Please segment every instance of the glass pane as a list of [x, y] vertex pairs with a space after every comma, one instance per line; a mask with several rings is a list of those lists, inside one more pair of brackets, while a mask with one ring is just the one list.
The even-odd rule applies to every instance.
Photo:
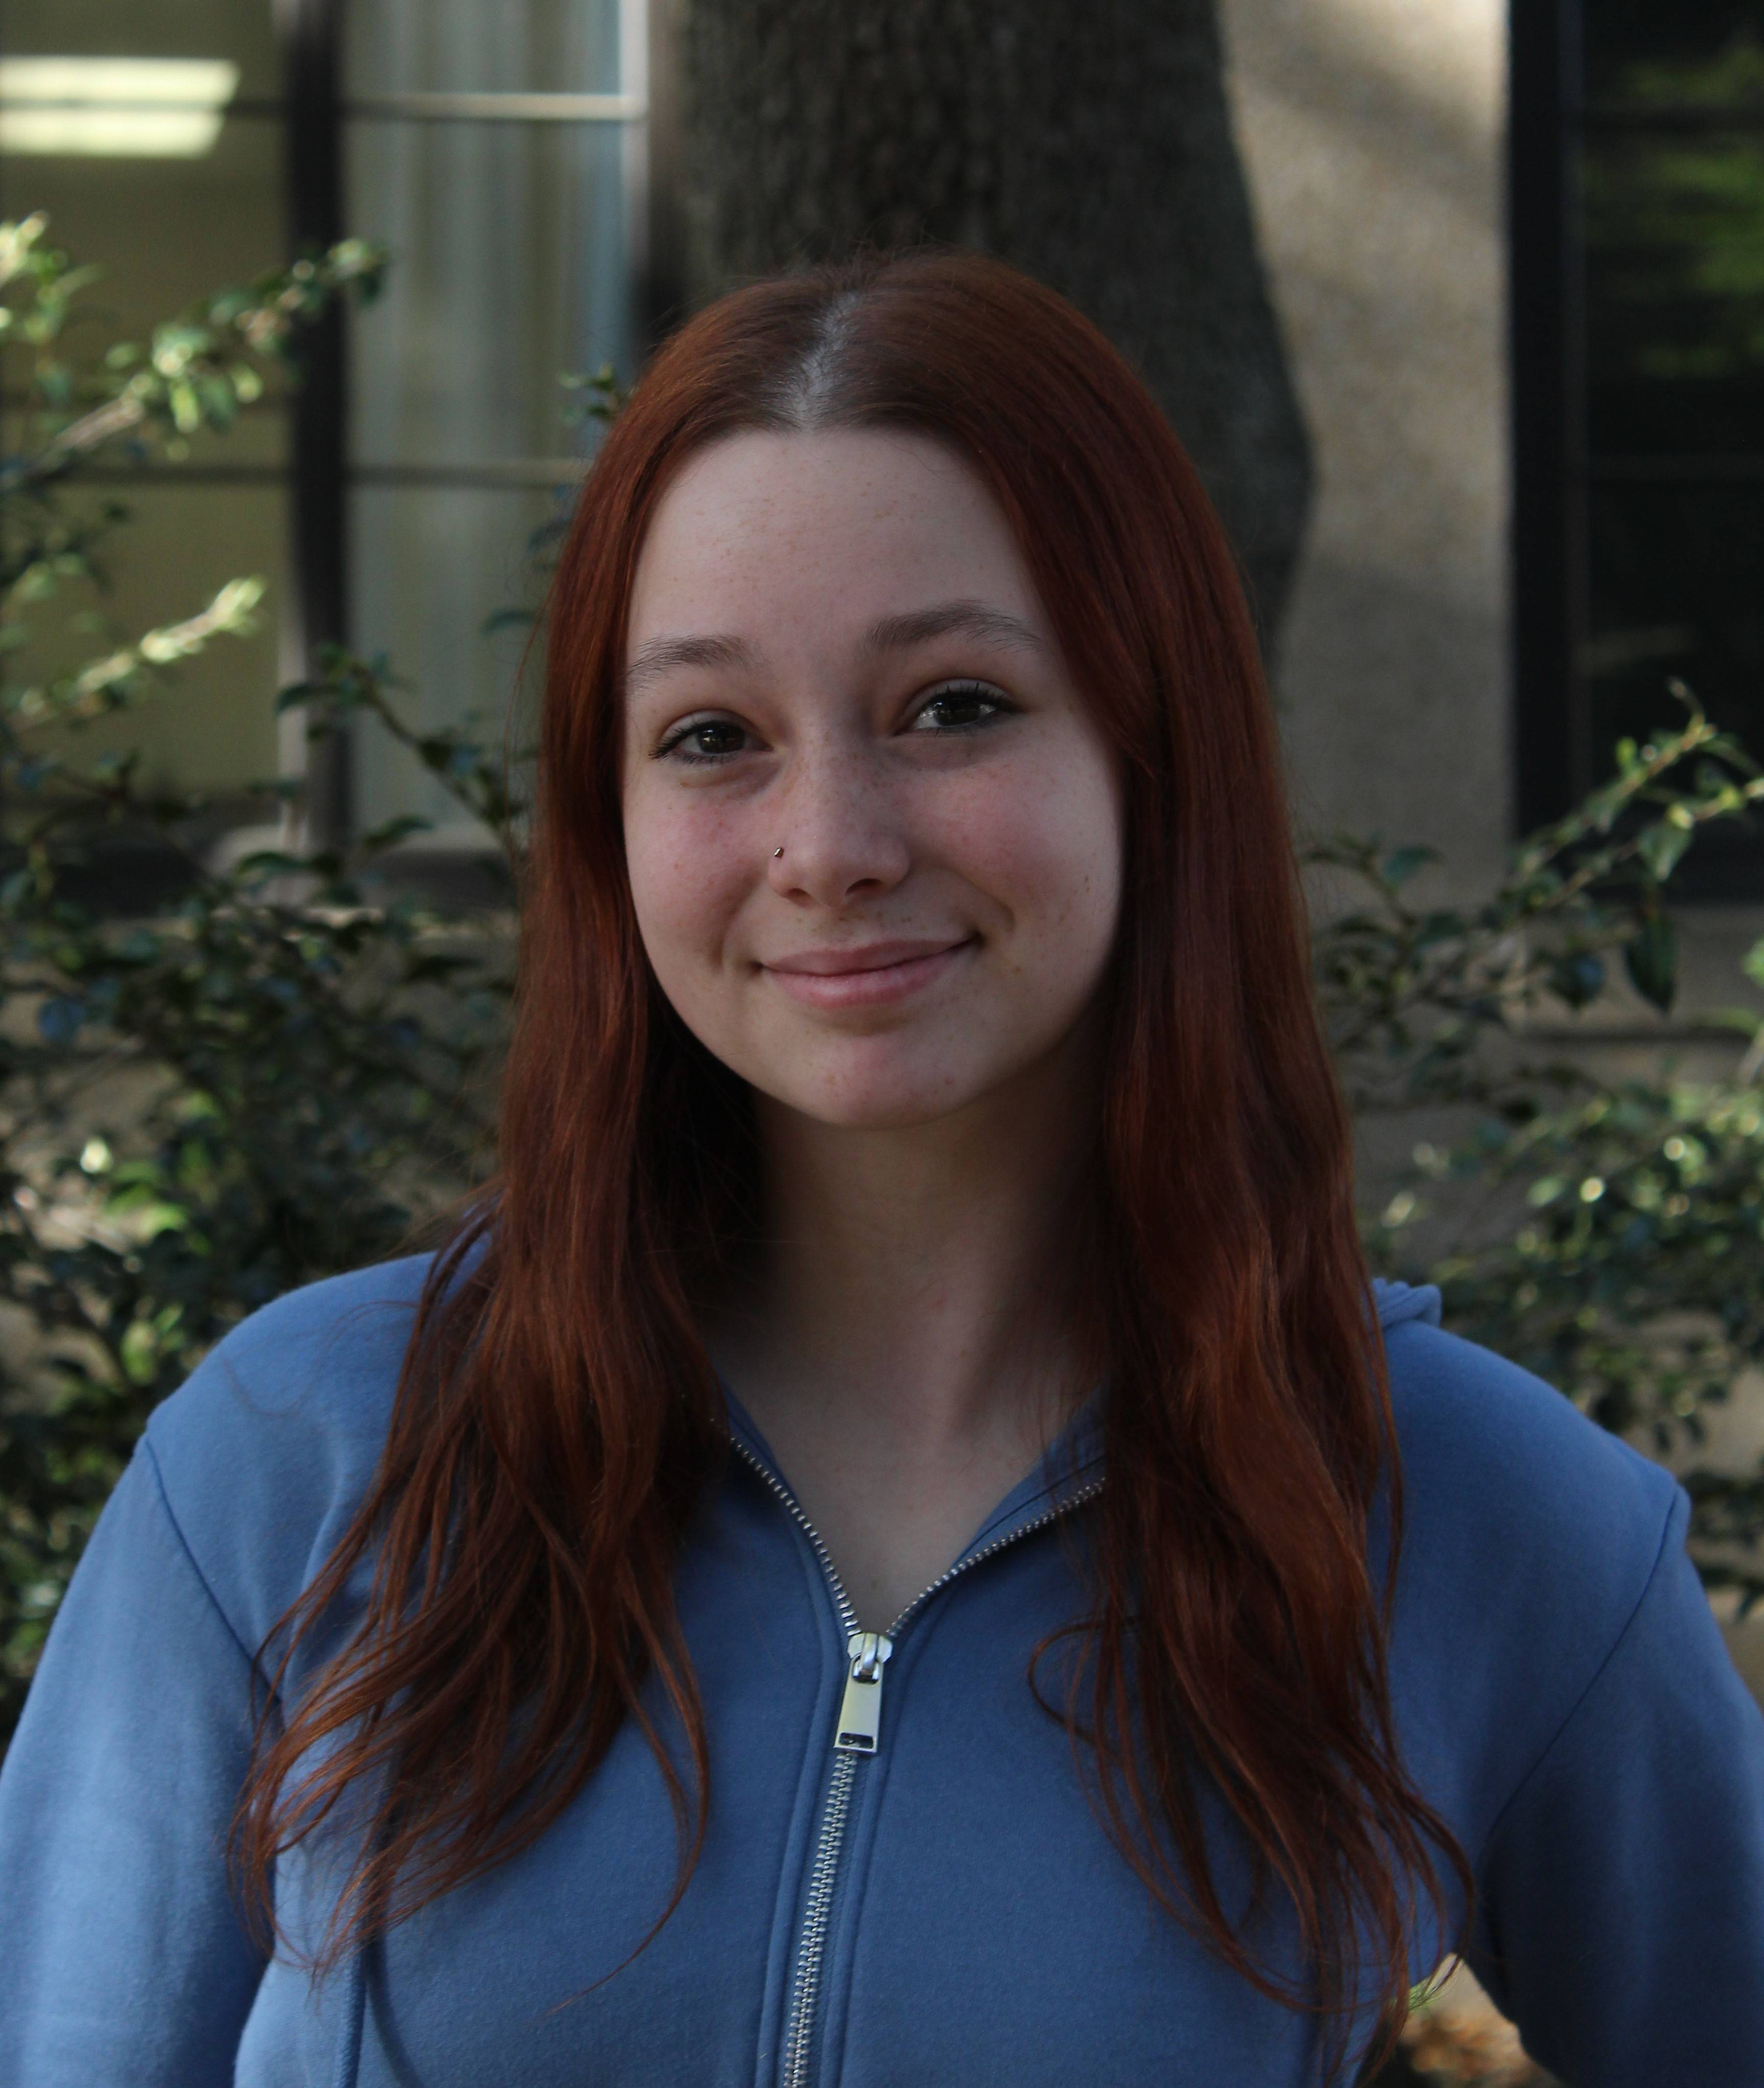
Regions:
[[[211, 148], [196, 157], [121, 157], [107, 155], [11, 153], [0, 156], [0, 215], [14, 219], [41, 209], [48, 215], [52, 243], [101, 272], [99, 280], [78, 295], [65, 340], [75, 359], [96, 358], [114, 339], [141, 339], [192, 302], [250, 279], [284, 259], [286, 250], [279, 123], [239, 118], [223, 124]], [[225, 439], [199, 435], [191, 445], [192, 458], [232, 464], [275, 464], [286, 454], [285, 411], [271, 398], [249, 409]]]
[[1586, 0], [1583, 24], [1587, 94], [1592, 105], [1728, 106], [1764, 103], [1764, 0]]
[[492, 7], [478, 0], [378, 0], [378, 4], [344, 8], [344, 74], [347, 92], [357, 95], [413, 91], [619, 92], [619, 0], [500, 0]]
[[123, 56], [226, 58], [238, 67], [237, 94], [255, 98], [280, 92], [280, 71], [271, 0], [7, 0], [0, 14], [0, 54], [14, 55]]
[[[286, 498], [280, 485], [221, 487], [160, 485], [128, 489], [123, 496], [133, 517], [108, 541], [106, 560], [113, 585], [101, 597], [70, 588], [29, 613], [33, 644], [8, 661], [8, 680], [62, 670], [101, 655], [108, 644], [126, 642], [199, 613], [229, 580], [258, 574], [269, 584], [255, 635], [220, 637], [173, 670], [169, 691], [131, 712], [81, 732], [58, 734], [53, 749], [83, 763], [109, 747], [143, 749], [143, 782], [231, 794], [276, 772], [276, 730], [272, 704], [278, 682], [278, 614], [288, 554]], [[68, 620], [82, 610], [101, 620], [95, 629], [70, 630]]]
[[1583, 159], [1589, 441], [1594, 454], [1745, 451], [1764, 454], [1764, 130], [1745, 131], [1605, 131], [1587, 142]]
[[473, 462], [574, 454], [587, 447], [588, 431], [564, 426], [559, 376], [608, 362], [628, 370], [630, 314], [620, 126], [362, 121], [348, 126], [348, 192], [351, 228], [387, 244], [393, 257], [385, 293], [352, 327], [352, 452], [357, 462]]
[[1715, 721], [1736, 731], [1764, 759], [1764, 482], [1750, 485], [1595, 486], [1589, 504], [1590, 634], [1581, 661], [1591, 696], [1590, 759], [1594, 776], [1611, 772], [1610, 749], [1621, 735], [1644, 740], [1654, 729], [1683, 717], [1664, 687], [1669, 676], [1679, 676], [1696, 692]]
[[[567, 496], [546, 490], [445, 490], [363, 487], [352, 495], [352, 621], [360, 650], [390, 656], [395, 671], [412, 685], [401, 697], [409, 717], [428, 730], [455, 724], [476, 712], [499, 734], [529, 636], [524, 627], [485, 635], [485, 622], [501, 609], [532, 605], [538, 592], [532, 539], [566, 512]], [[457, 838], [470, 823], [415, 760], [369, 729], [359, 735], [355, 765], [357, 824], [363, 828], [405, 813], [425, 816]]]

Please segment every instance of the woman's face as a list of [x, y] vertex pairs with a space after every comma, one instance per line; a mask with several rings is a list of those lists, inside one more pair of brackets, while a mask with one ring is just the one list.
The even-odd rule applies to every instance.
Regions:
[[1097, 993], [1115, 935], [1121, 880], [1121, 814], [1115, 760], [1087, 717], [1004, 518], [971, 468], [930, 439], [876, 430], [741, 434], [699, 453], [661, 500], [635, 574], [629, 631], [621, 772], [626, 842], [635, 909], [648, 956], [669, 1002], [705, 1046], [758, 1090], [820, 1122], [874, 1130], [918, 1124], [965, 1108], [1058, 1055]]

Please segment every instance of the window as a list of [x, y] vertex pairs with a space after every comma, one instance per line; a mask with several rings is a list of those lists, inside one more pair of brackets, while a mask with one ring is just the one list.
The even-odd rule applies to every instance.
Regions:
[[[349, 9], [341, 53], [344, 190], [347, 229], [382, 240], [395, 256], [384, 297], [350, 327], [347, 460], [348, 623], [359, 650], [387, 652], [418, 687], [426, 725], [493, 711], [514, 674], [523, 635], [515, 630], [493, 648], [478, 635], [486, 618], [522, 594], [524, 546], [576, 479], [588, 430], [565, 426], [560, 375], [611, 363], [628, 376], [633, 366], [633, 207], [640, 199], [644, 41], [642, 10], [611, 0], [532, 0], [486, 9], [481, 0], [380, 0]], [[361, 744], [353, 781], [357, 824], [414, 810], [446, 822], [446, 800], [378, 735]]]
[[[1610, 770], [1612, 746], [1676, 717], [1666, 681], [1677, 676], [1764, 759], [1764, 0], [1561, 0], [1536, 6], [1513, 7], [1512, 202], [1518, 814], [1524, 828], [1552, 817]], [[1738, 896], [1764, 893], [1764, 821], [1707, 834], [1680, 875], [1687, 892]]]
[[[135, 516], [122, 594], [108, 607], [121, 623], [158, 621], [241, 571], [270, 576], [276, 616], [248, 658], [233, 647], [197, 663], [179, 700], [131, 727], [166, 780], [224, 793], [305, 757], [298, 731], [277, 736], [269, 700], [276, 682], [300, 675], [310, 645], [332, 638], [392, 657], [426, 725], [498, 708], [514, 676], [520, 635], [486, 642], [484, 620], [523, 593], [525, 547], [578, 478], [592, 430], [565, 426], [560, 375], [609, 362], [629, 376], [637, 343], [634, 284], [644, 257], [647, 36], [640, 0], [10, 0], [0, 22], [0, 212], [49, 212], [56, 242], [104, 266], [103, 304], [132, 333], [229, 280], [244, 280], [302, 245], [357, 233], [385, 243], [394, 261], [383, 296], [310, 342], [310, 379], [288, 413], [259, 413], [223, 442], [199, 443], [186, 460], [117, 472]], [[418, 765], [366, 738], [318, 781], [329, 824], [360, 828], [401, 812], [434, 817], [442, 848], [472, 841]]]
[[[48, 212], [51, 241], [104, 272], [75, 306], [130, 338], [221, 285], [248, 279], [287, 253], [280, 60], [269, 7], [226, 0], [9, 0], [0, 16], [0, 216]], [[102, 470], [136, 518], [116, 563], [114, 593], [88, 605], [130, 634], [198, 610], [229, 577], [258, 571], [288, 599], [289, 440], [285, 414], [267, 401], [224, 443], [199, 439], [178, 466]], [[277, 674], [277, 634], [271, 628], [189, 663], [177, 702], [143, 712], [115, 738], [145, 740], [152, 780], [176, 780], [227, 794], [276, 769], [276, 735], [270, 701]], [[208, 68], [207, 79], [179, 78], [177, 68]]]

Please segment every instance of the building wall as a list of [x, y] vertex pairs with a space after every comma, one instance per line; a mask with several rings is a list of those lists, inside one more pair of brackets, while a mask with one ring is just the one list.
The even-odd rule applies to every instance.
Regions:
[[1508, 478], [1501, 147], [1506, 30], [1501, 0], [1221, 0], [1231, 91], [1274, 292], [1316, 452], [1318, 493], [1275, 675], [1301, 827], [1316, 833], [1345, 828], [1442, 847], [1451, 883], [1478, 882], [1498, 865], [1510, 836], [1506, 555]]
[[[1471, 892], [1496, 874], [1512, 836], [1506, 542], [1509, 490], [1501, 135], [1505, 92], [1505, 10], [1501, 0], [1220, 0], [1234, 110], [1275, 297], [1315, 451], [1318, 486], [1304, 558], [1275, 667], [1295, 805], [1301, 832], [1381, 832], [1392, 841], [1425, 841], [1443, 851], [1442, 883]], [[1711, 907], [1683, 914], [1680, 1021], [1661, 1026], [1661, 1045], [1684, 1059], [1694, 1012], [1747, 999], [1736, 961], [1764, 928], [1758, 909]], [[1712, 1429], [1707, 1461], [1744, 1468], [1764, 1452], [1764, 1380], [1746, 1380]], [[1724, 1633], [1741, 1673], [1764, 1702], [1764, 1616], [1742, 1624], [1721, 1603]], [[1622, 1051], [1586, 1047], [1589, 1062], [1607, 1076], [1655, 1070], [1659, 1051], [1635, 1043], [1633, 1027]], [[1619, 999], [1600, 1021], [1645, 1028], [1657, 1019], [1638, 1001]], [[1711, 1055], [1706, 1040], [1696, 1072], [1731, 1072], [1733, 1049]]]

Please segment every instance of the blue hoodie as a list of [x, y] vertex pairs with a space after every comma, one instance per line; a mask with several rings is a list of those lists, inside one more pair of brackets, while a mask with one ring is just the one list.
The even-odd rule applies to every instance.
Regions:
[[[250, 1319], [156, 1412], [71, 1584], [0, 1781], [0, 2083], [7, 2088], [784, 2088], [1297, 2087], [1321, 2077], [1318, 2025], [1259, 1996], [1151, 1904], [1101, 1829], [1065, 1734], [1030, 1692], [1031, 1654], [1078, 1605], [1071, 1543], [1104, 1475], [1081, 1431], [1006, 1500], [881, 1649], [862, 1640], [829, 1564], [762, 1441], [737, 1413], [737, 1456], [702, 1511], [677, 1565], [678, 1606], [707, 1712], [711, 1794], [703, 1851], [681, 1904], [647, 1945], [677, 1870], [675, 1817], [649, 1747], [629, 1726], [570, 1808], [527, 1851], [421, 1911], [322, 1982], [253, 1947], [230, 1900], [223, 1844], [247, 1761], [250, 1657], [345, 1528], [376, 1463], [423, 1263], [411, 1260], [314, 1286]], [[1683, 1545], [1687, 1504], [1673, 1482], [1522, 1371], [1438, 1330], [1437, 1293], [1380, 1286], [1409, 1511], [1389, 1658], [1399, 1733], [1412, 1774], [1463, 1842], [1480, 1883], [1470, 1961], [1540, 2060], [1575, 2088], [1742, 2088], [1764, 2082], [1764, 1722], [1732, 1669]], [[288, 1932], [315, 1939], [335, 1885], [335, 1849], [284, 1857], [275, 1891]], [[1243, 1906], [1245, 1873], [1222, 1814], [1214, 1832], [1228, 1905]], [[1291, 1943], [1277, 1908], [1257, 1934], [1276, 1950]], [[1414, 1976], [1433, 1969], [1441, 1939], [1416, 1938]]]

